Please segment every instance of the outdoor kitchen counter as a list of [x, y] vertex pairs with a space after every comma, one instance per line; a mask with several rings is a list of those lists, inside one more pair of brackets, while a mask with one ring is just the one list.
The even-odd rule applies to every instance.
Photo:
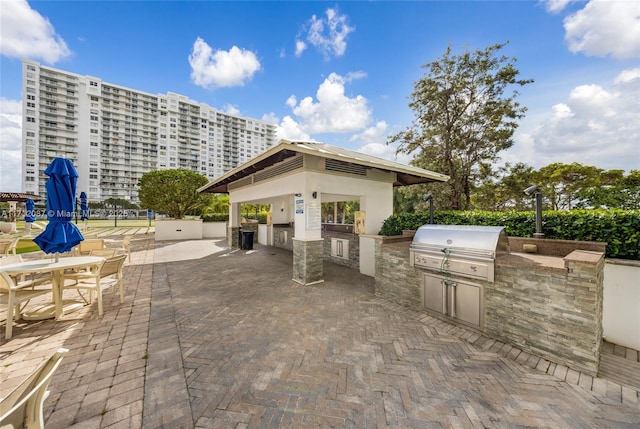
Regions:
[[512, 253], [496, 259], [496, 266], [528, 267], [545, 270], [559, 270], [565, 272], [567, 269], [566, 262], [570, 261], [594, 264], [602, 257], [602, 253], [594, 251], [579, 250], [575, 250], [564, 257], [551, 256], [534, 253]]
[[547, 270], [557, 270], [566, 271], [565, 263], [563, 258], [559, 257], [528, 253], [512, 253], [496, 259], [496, 266], [528, 267], [533, 268]]

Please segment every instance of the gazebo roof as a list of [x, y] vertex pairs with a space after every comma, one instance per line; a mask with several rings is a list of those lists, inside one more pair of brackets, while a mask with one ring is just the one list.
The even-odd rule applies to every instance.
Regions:
[[40, 196], [33, 194], [26, 193], [8, 192], [0, 192], [0, 202], [24, 202], [28, 199], [32, 199], [33, 201], [37, 201], [42, 200]]
[[432, 182], [443, 182], [449, 180], [448, 176], [412, 166], [322, 143], [310, 142], [281, 140], [279, 144], [212, 181], [198, 190], [202, 193], [227, 193], [229, 184], [298, 154], [309, 154], [341, 162], [347, 165], [358, 165], [368, 169], [376, 169], [396, 173], [397, 178], [393, 186], [402, 186]]

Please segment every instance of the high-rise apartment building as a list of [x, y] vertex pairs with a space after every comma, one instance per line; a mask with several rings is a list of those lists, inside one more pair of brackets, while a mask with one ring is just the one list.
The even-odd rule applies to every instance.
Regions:
[[137, 184], [142, 174], [155, 169], [189, 169], [212, 179], [243, 163], [276, 144], [276, 127], [263, 121], [227, 114], [205, 104], [192, 101], [188, 97], [173, 93], [155, 95], [105, 82], [96, 77], [80, 75], [44, 66], [29, 60], [23, 60], [23, 125], [22, 130], [23, 150], [22, 191], [44, 196], [47, 177], [43, 172], [55, 156], [71, 159], [79, 172], [77, 192], [86, 192], [89, 201], [103, 201], [109, 198], [121, 198], [138, 204]]

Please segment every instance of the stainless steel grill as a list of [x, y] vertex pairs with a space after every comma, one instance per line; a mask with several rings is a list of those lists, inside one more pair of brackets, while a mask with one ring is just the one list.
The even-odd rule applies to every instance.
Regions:
[[494, 278], [494, 262], [496, 258], [508, 253], [508, 240], [504, 227], [490, 226], [439, 225], [424, 225], [417, 230], [410, 248], [410, 264], [417, 268], [436, 271], [450, 275], [455, 275], [493, 282]]
[[424, 307], [476, 327], [484, 326], [484, 293], [482, 284], [469, 281], [464, 278], [494, 282], [495, 259], [509, 252], [508, 239], [503, 227], [484, 226], [424, 225], [417, 230], [410, 248], [410, 264], [416, 268], [424, 270], [422, 295]]

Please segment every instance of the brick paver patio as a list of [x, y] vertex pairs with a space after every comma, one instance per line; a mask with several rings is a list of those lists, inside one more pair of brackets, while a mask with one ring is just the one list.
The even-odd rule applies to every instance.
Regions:
[[[325, 283], [304, 287], [292, 281], [292, 252], [259, 245], [252, 251], [229, 251], [222, 240], [203, 240], [189, 243], [157, 242], [146, 235], [133, 241], [132, 261], [125, 266], [126, 286], [125, 305], [107, 293], [104, 316], [99, 317], [95, 305], [65, 316], [63, 321], [22, 322], [14, 328], [14, 338], [0, 344], [0, 380], [3, 396], [59, 346], [71, 349], [51, 383], [44, 411], [48, 429], [71, 428], [397, 428], [640, 427], [640, 408], [637, 389], [602, 378], [593, 378], [543, 360], [473, 332], [381, 300], [374, 295], [374, 280], [350, 269], [325, 262]], [[211, 249], [205, 257], [202, 249]]]

